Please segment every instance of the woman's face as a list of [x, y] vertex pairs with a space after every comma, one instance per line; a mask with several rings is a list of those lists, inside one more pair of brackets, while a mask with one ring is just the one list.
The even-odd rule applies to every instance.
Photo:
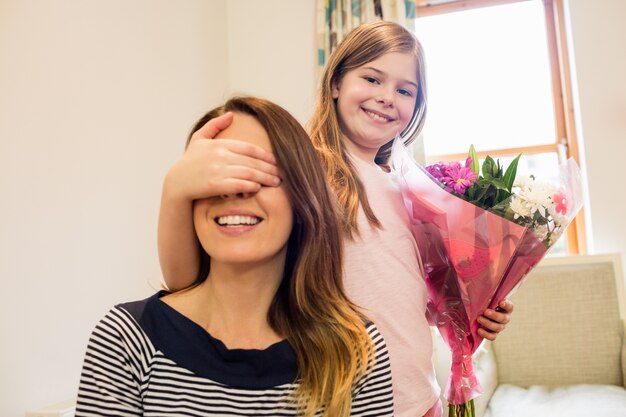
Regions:
[[[204, 249], [211, 258], [211, 262], [235, 264], [255, 264], [269, 262], [284, 262], [287, 243], [293, 224], [292, 207], [283, 185], [276, 187], [262, 187], [259, 192], [215, 197], [195, 201], [193, 213], [196, 233]], [[216, 136], [215, 140], [222, 138], [236, 139], [259, 146], [272, 153], [269, 137], [266, 131], [254, 117], [240, 113], [235, 113], [232, 124]]]

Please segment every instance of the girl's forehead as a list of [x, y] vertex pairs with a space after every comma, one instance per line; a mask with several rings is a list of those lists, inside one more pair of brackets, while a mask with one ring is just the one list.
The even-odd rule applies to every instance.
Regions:
[[364, 64], [356, 69], [369, 69], [383, 74], [392, 77], [408, 81], [417, 84], [417, 58], [413, 54], [406, 52], [388, 52], [375, 59]]
[[215, 137], [215, 139], [234, 139], [249, 143], [260, 147], [269, 152], [272, 152], [270, 140], [266, 131], [255, 117], [242, 113], [234, 112], [233, 122], [225, 129], [219, 132]]

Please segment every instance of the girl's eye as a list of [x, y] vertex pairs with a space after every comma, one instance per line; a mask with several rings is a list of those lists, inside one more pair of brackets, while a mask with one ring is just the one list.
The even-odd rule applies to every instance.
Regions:
[[414, 96], [412, 95], [414, 94], [410, 91], [405, 89], [399, 89], [398, 92], [399, 93], [402, 95], [410, 97]]
[[367, 76], [364, 76], [363, 78], [370, 83], [375, 84], [379, 84], [379, 82], [376, 78]]

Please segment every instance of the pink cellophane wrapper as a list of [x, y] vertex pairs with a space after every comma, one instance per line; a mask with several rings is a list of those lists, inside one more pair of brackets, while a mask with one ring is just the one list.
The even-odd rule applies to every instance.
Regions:
[[[394, 173], [400, 186], [409, 215], [412, 232], [418, 247], [428, 294], [428, 309], [443, 338], [452, 351], [451, 373], [444, 392], [449, 404], [463, 404], [476, 397], [483, 391], [473, 371], [472, 356], [483, 340], [477, 333], [479, 326], [476, 320], [488, 308], [493, 309], [516, 288], [532, 268], [544, 257], [549, 247], [530, 228], [519, 225], [496, 214], [481, 208], [447, 191], [420, 165], [415, 162], [400, 140], [396, 140], [392, 149], [391, 159]], [[574, 217], [582, 205], [580, 178], [577, 166], [570, 167], [570, 172], [564, 176], [567, 183], [562, 186], [568, 193], [570, 204], [568, 222]]]

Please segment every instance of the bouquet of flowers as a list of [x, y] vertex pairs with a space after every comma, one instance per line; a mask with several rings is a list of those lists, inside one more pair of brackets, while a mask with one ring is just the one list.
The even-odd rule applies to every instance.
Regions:
[[517, 164], [521, 155], [517, 156], [506, 170], [490, 156], [481, 165], [472, 146], [464, 165], [457, 162], [423, 167], [414, 161], [400, 140], [396, 140], [392, 148], [391, 161], [400, 186], [420, 255], [428, 294], [428, 310], [444, 340], [452, 352], [451, 373], [445, 391], [451, 417], [474, 416], [473, 399], [480, 394], [481, 388], [473, 370], [472, 355], [483, 340], [477, 333], [479, 326], [476, 320], [488, 307], [493, 309], [519, 285], [522, 280], [554, 244], [582, 206], [582, 190], [579, 170], [572, 158], [563, 166], [560, 184], [541, 183], [533, 176], [516, 179]]

